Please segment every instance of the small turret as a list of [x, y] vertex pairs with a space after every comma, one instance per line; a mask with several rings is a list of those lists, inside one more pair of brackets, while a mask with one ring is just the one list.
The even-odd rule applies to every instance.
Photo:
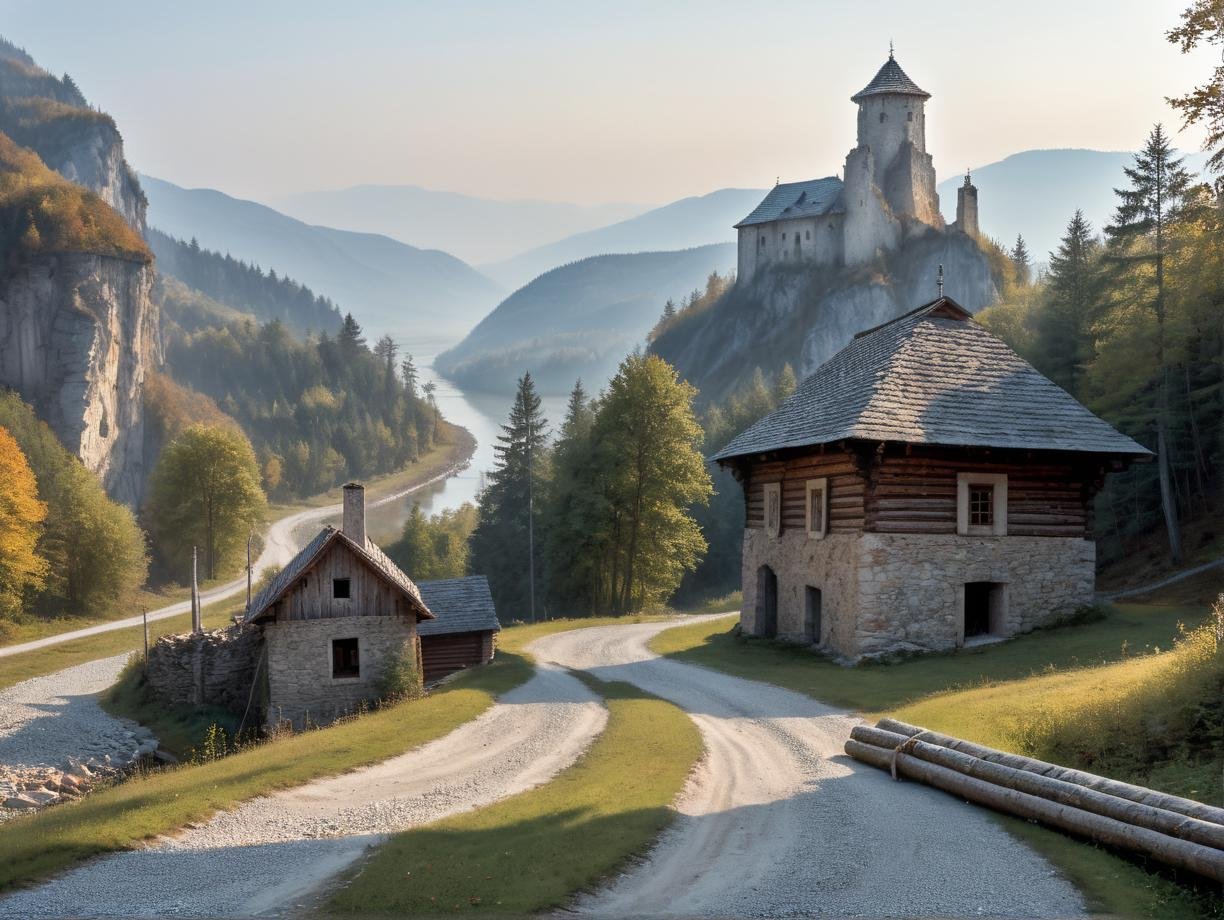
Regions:
[[967, 168], [964, 184], [957, 191], [956, 228], [974, 238], [979, 235], [978, 208], [978, 191], [971, 181], [971, 174]]

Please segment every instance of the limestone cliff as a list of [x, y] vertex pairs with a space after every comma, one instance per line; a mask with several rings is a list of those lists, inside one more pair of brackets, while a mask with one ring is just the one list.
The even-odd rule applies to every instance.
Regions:
[[153, 271], [150, 264], [110, 256], [84, 253], [50, 253], [25, 260], [17, 267], [0, 273], [0, 383], [18, 390], [63, 441], [100, 478], [111, 496], [130, 505], [139, 501], [144, 481], [142, 387], [158, 339], [158, 315], [150, 299]]
[[748, 381], [758, 366], [771, 378], [788, 361], [802, 379], [847, 344], [856, 333], [887, 321], [935, 298], [938, 265], [945, 266], [946, 294], [974, 313], [989, 304], [998, 296], [988, 261], [975, 240], [963, 233], [928, 228], [907, 239], [900, 248], [863, 266], [846, 267], [778, 264], [756, 274], [748, 283], [740, 283], [708, 310], [669, 329], [653, 343], [650, 349], [677, 367], [682, 376], [699, 388], [703, 405], [716, 404]]

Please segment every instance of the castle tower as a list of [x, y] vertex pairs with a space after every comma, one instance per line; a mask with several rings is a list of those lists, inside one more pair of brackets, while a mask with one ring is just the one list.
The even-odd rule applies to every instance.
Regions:
[[971, 182], [971, 173], [967, 169], [964, 184], [957, 190], [956, 228], [969, 235], [975, 237], [979, 234], [978, 211], [978, 190]]
[[931, 95], [919, 87], [903, 71], [890, 48], [889, 58], [866, 87], [850, 98], [858, 105], [858, 147], [871, 149], [874, 166], [874, 185], [881, 190], [893, 217], [913, 219], [941, 229], [944, 225], [939, 209], [933, 164], [925, 145], [925, 102]]

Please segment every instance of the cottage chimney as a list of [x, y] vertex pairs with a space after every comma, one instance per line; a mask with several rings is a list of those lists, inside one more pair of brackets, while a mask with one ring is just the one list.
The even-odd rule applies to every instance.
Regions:
[[359, 546], [364, 547], [366, 540], [365, 503], [364, 486], [358, 483], [348, 483], [343, 488], [343, 505], [342, 532]]

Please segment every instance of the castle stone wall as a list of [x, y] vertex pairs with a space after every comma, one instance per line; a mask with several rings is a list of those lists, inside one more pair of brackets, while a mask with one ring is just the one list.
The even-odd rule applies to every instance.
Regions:
[[[324, 724], [357, 710], [363, 702], [374, 702], [379, 694], [379, 684], [391, 662], [402, 656], [416, 654], [416, 625], [410, 616], [354, 616], [306, 620], [276, 621], [263, 627], [268, 648], [268, 690], [267, 721], [271, 726], [287, 720], [300, 729], [305, 723]], [[353, 678], [332, 678], [332, 639], [358, 638], [360, 676]]]

